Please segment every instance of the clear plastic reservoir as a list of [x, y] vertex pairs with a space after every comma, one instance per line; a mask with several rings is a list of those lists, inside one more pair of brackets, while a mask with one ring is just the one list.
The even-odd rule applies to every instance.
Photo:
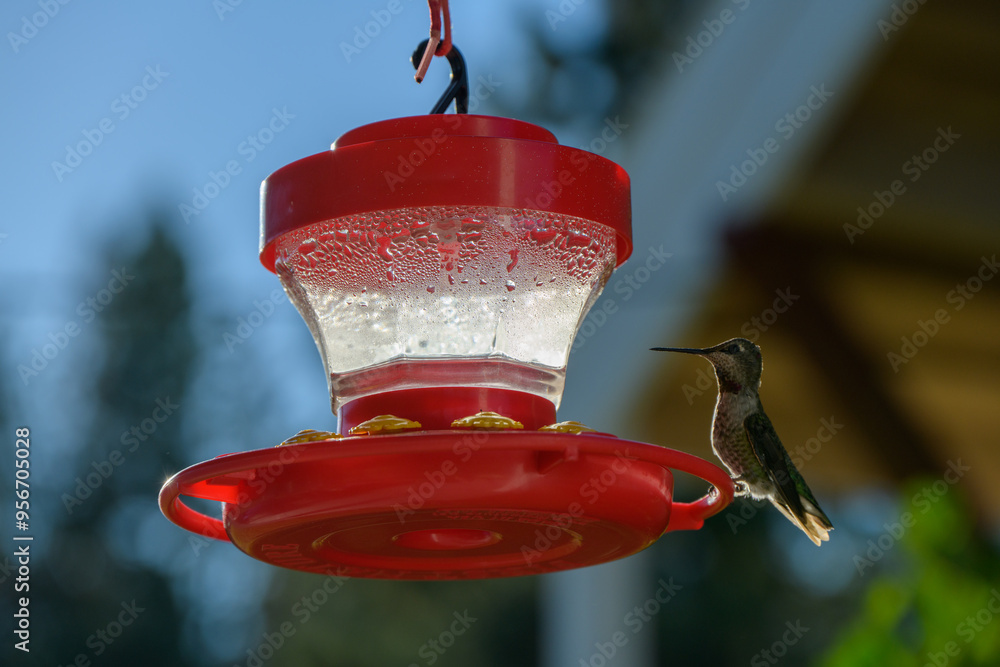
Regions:
[[276, 270], [285, 289], [312, 331], [327, 370], [334, 411], [355, 398], [391, 389], [444, 386], [490, 386], [529, 392], [546, 398], [558, 406], [562, 394], [567, 357], [578, 326], [611, 275], [616, 259], [616, 233], [611, 227], [589, 220], [531, 210], [484, 207], [419, 207], [348, 216], [306, 226], [283, 235], [277, 245]]

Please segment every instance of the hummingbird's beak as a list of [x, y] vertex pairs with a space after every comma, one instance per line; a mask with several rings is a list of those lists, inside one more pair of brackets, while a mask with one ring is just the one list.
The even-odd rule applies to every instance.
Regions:
[[708, 350], [703, 349], [687, 348], [654, 347], [649, 349], [652, 351], [665, 351], [685, 353], [687, 354], [704, 355], [708, 353]]

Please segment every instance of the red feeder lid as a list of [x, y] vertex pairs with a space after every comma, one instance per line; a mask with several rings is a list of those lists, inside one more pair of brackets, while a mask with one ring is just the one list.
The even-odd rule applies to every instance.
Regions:
[[617, 266], [624, 262], [632, 251], [629, 177], [622, 167], [596, 154], [558, 144], [553, 134], [539, 126], [506, 118], [461, 114], [434, 114], [381, 121], [349, 131], [332, 144], [331, 150], [298, 160], [272, 173], [261, 186], [261, 262], [274, 272], [276, 239], [291, 230], [340, 217], [377, 211], [430, 206], [482, 206], [534, 210], [582, 218], [611, 226], [617, 233]]
[[[648, 547], [666, 531], [696, 529], [732, 501], [734, 488], [728, 474], [717, 466], [683, 452], [606, 435], [508, 431], [439, 430], [304, 443], [222, 456], [178, 472], [160, 491], [162, 513], [180, 526], [205, 536], [229, 540], [246, 553], [267, 563], [303, 571], [382, 579], [470, 579], [538, 574], [597, 564], [628, 556]], [[693, 503], [673, 503], [673, 470], [685, 471], [709, 481], [716, 488]], [[222, 521], [194, 512], [181, 501], [180, 494], [222, 502]]]

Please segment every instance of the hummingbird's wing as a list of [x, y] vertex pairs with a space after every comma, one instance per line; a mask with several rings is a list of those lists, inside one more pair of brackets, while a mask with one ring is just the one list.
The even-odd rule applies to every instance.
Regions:
[[770, 500], [792, 523], [796, 525], [817, 545], [829, 539], [828, 532], [833, 529], [832, 524], [822, 511], [805, 482], [790, 460], [770, 421], [761, 408], [744, 420], [745, 432], [755, 454], [770, 479], [775, 490], [775, 495]]
[[744, 427], [755, 454], [775, 487], [778, 498], [797, 516], [806, 515], [792, 472], [789, 468], [786, 452], [777, 435], [769, 419], [762, 410], [757, 410], [744, 420]]

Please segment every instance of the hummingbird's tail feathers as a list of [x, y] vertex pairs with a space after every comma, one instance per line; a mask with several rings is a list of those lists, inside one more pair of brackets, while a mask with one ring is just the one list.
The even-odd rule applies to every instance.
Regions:
[[815, 500], [810, 497], [801, 497], [801, 501], [808, 517], [820, 525], [827, 530], [833, 530], [832, 522], [819, 507]]
[[819, 507], [805, 498], [801, 498], [804, 511], [800, 514], [776, 498], [772, 498], [772, 504], [792, 523], [802, 530], [813, 543], [819, 546], [825, 541], [829, 540], [829, 531], [833, 530], [833, 525]]
[[822, 510], [815, 504], [808, 499], [803, 499], [803, 504], [806, 509], [806, 518], [811, 529], [807, 533], [819, 547], [819, 543], [815, 538], [824, 541], [828, 541], [829, 537], [828, 532], [834, 529], [832, 523]]

